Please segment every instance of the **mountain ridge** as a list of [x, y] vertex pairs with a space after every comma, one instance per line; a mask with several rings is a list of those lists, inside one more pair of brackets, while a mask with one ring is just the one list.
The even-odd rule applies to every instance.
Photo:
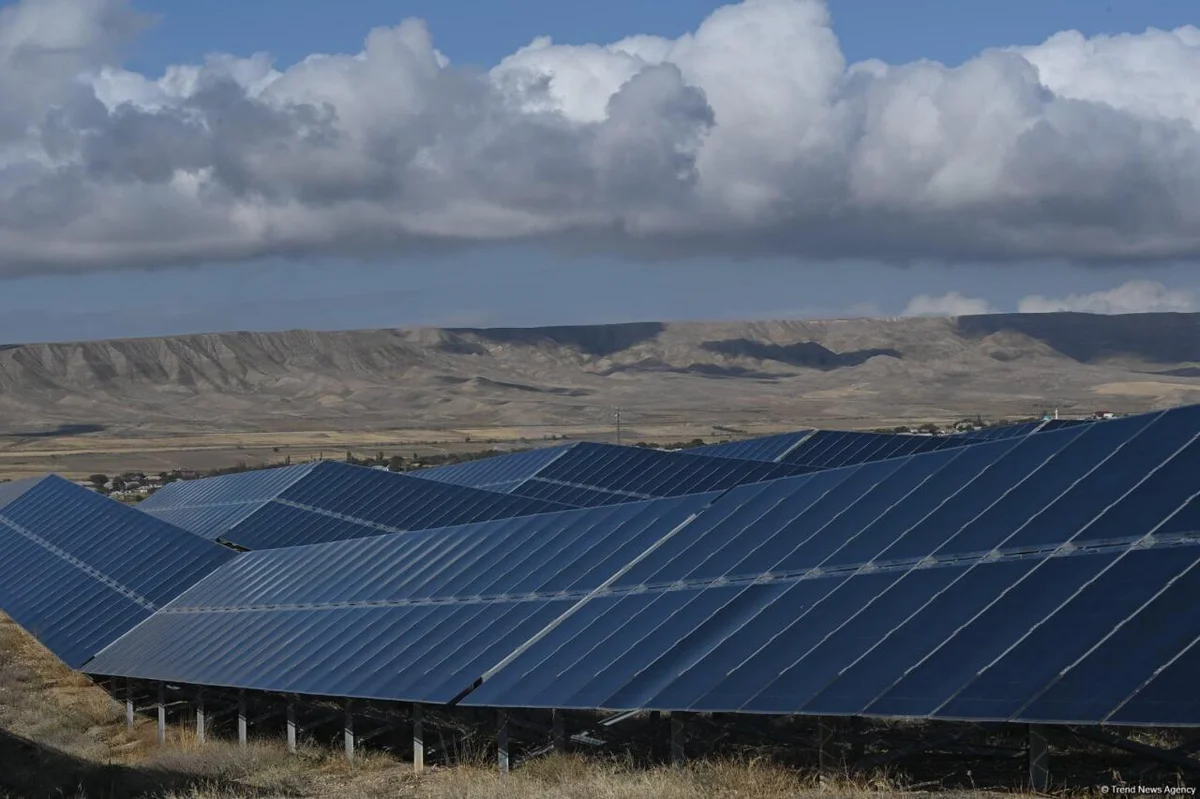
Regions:
[[1049, 403], [1085, 410], [1113, 401], [1132, 411], [1180, 403], [1200, 388], [1200, 314], [1169, 313], [1110, 316], [1063, 314], [1003, 314], [949, 318], [647, 322], [519, 328], [419, 327], [363, 330], [199, 333], [176, 336], [0, 346], [0, 433], [77, 424], [146, 431], [201, 430], [361, 429], [386, 427], [554, 425], [603, 415], [616, 404], [647, 417], [680, 415], [808, 421], [827, 419], [1017, 412]]

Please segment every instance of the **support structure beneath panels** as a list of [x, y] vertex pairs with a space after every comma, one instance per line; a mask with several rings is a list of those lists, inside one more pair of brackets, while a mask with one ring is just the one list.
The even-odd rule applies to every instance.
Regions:
[[132, 679], [125, 679], [125, 718], [127, 730], [133, 730], [135, 722], [135, 707], [133, 683]]
[[499, 710], [497, 715], [498, 735], [497, 733], [498, 751], [498, 768], [502, 773], [506, 773], [510, 771], [509, 732], [509, 720], [508, 713], [503, 710]]
[[834, 764], [834, 758], [831, 749], [834, 729], [831, 719], [827, 717], [818, 717], [817, 721], [818, 731], [818, 761], [819, 769], [823, 772], [829, 770]]
[[344, 721], [343, 728], [344, 746], [346, 758], [352, 761], [355, 756], [355, 742], [354, 721], [352, 700], [345, 700], [344, 711]]
[[670, 717], [670, 743], [671, 761], [673, 765], [680, 766], [686, 762], [685, 739], [685, 717], [679, 713], [672, 713]]
[[413, 746], [413, 768], [414, 772], [419, 773], [423, 771], [424, 767], [424, 747], [423, 724], [423, 710], [420, 704], [414, 704], [412, 710]]
[[206, 731], [207, 723], [205, 709], [203, 690], [198, 690], [196, 697], [196, 736], [198, 743], [204, 743], [206, 738]]
[[1035, 791], [1043, 792], [1048, 789], [1050, 780], [1049, 769], [1049, 748], [1044, 727], [1037, 725], [1028, 725], [1028, 763], [1030, 787]]
[[561, 710], [553, 710], [552, 725], [553, 749], [555, 753], [562, 754], [566, 753], [567, 749], [567, 738], [565, 728], [565, 720]]
[[289, 696], [287, 700], [286, 719], [286, 734], [288, 750], [294, 754], [297, 750], [296, 702], [294, 698]]
[[157, 740], [160, 745], [165, 744], [166, 740], [166, 716], [165, 693], [165, 688], [164, 684], [160, 682], [157, 686]]
[[239, 744], [243, 747], [248, 746], [248, 734], [247, 711], [245, 692], [244, 690], [239, 690], [238, 695], [237, 717], [238, 737]]

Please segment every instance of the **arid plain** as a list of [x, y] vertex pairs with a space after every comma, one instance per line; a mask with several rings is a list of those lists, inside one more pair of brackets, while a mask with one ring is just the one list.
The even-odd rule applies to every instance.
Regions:
[[645, 323], [529, 329], [400, 329], [329, 332], [228, 333], [92, 342], [0, 346], [0, 478], [54, 471], [72, 477], [126, 470], [202, 469], [355, 454], [417, 454], [537, 445], [567, 439], [615, 440], [614, 408], [622, 408], [622, 440], [634, 441], [718, 440], [810, 426], [863, 429], [981, 416], [991, 421], [1036, 416], [1057, 409], [1066, 416], [1104, 410], [1131, 412], [1200, 401], [1200, 314], [1013, 315], [807, 321]]

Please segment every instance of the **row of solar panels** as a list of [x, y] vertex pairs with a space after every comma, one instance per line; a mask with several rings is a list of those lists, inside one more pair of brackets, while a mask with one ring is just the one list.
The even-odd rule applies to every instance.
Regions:
[[1187, 689], [1200, 655], [1200, 542], [1197, 538], [1200, 407], [820, 472], [704, 494], [243, 555], [163, 608], [85, 666], [88, 673], [287, 692], [485, 706], [685, 710], [833, 714], [1082, 723], [1197, 724], [1200, 706]]
[[[419, 473], [423, 478], [454, 483], [477, 482], [492, 488], [486, 491], [446, 487], [333, 463], [308, 464], [170, 485], [139, 507], [161, 520], [211, 539], [230, 540], [242, 548], [273, 548], [549, 512], [566, 508], [565, 504], [502, 494], [522, 487], [534, 494], [556, 485], [569, 490], [579, 505], [601, 505], [653, 496], [692, 493], [807, 471], [804, 467], [773, 468], [757, 463], [736, 464], [698, 455], [596, 445], [573, 445], [510, 455]], [[51, 640], [65, 661], [77, 663], [180, 592], [228, 553], [196, 542], [165, 524], [144, 523], [143, 517], [56, 478], [0, 484], [0, 508], [24, 496], [3, 522], [8, 538], [3, 604]], [[185, 559], [195, 554], [194, 572], [163, 570], [161, 592], [149, 600], [111, 574], [104, 549], [116, 532], [134, 548], [128, 569], [143, 555], [158, 564], [162, 546], [170, 546]], [[79, 602], [77, 607], [65, 598], [91, 597], [95, 589], [123, 597], [114, 604]], [[61, 572], [64, 578], [50, 592], [24, 576]], [[810, 437], [810, 430], [788, 435], [792, 445]], [[837, 433], [839, 440], [876, 438], [870, 435]], [[781, 437], [741, 442], [756, 447]], [[68, 550], [87, 552], [88, 557], [79, 562]], [[554, 461], [561, 459], [557, 471], [543, 471]], [[24, 525], [32, 521], [37, 532]]]
[[[1162, 700], [1188, 664], [1200, 620], [1188, 602], [1194, 558], [1197, 408], [1090, 427], [1014, 438], [670, 499], [632, 502], [404, 533], [358, 524], [353, 540], [240, 555], [55, 478], [0, 488], [0, 606], [74, 666], [134, 626], [85, 667], [90, 673], [318, 694], [502, 706], [608, 707], [920, 716], [1192, 724], [1199, 720], [1195, 704]], [[229, 485], [243, 487], [243, 505], [273, 504], [337, 523], [347, 514], [281, 496], [324, 470], [360, 503], [416, 479], [373, 472], [369, 490], [349, 477], [370, 471], [330, 464], [262, 475], [259, 485], [201, 480], [176, 489], [195, 506], [227, 502]], [[1113, 653], [1106, 636], [1150, 654], [1097, 691], [1094, 652]], [[1007, 704], [972, 708], [989, 679], [1008, 686]], [[1054, 654], [1036, 653], [1037, 633], [1057, 645]], [[1177, 605], [1169, 630], [1155, 614]], [[1099, 698], [1079, 705], [1080, 684]]]

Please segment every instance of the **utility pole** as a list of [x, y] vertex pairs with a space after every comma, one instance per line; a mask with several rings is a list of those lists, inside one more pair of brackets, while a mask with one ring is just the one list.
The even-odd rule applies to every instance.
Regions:
[[619, 447], [621, 443], [621, 409], [619, 406], [615, 408], [614, 415], [616, 427], [616, 443]]

